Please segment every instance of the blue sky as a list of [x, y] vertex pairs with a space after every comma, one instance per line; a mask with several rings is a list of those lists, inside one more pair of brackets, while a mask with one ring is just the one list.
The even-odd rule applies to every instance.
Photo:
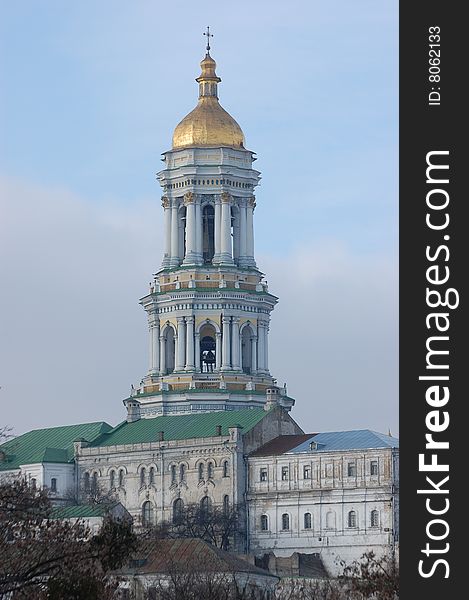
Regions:
[[[61, 2], [28, 0], [2, 5], [1, 36], [0, 173], [2, 189], [2, 278], [7, 287], [3, 299], [1, 401], [9, 406], [5, 416], [18, 432], [36, 426], [103, 418], [115, 423], [123, 417], [121, 399], [146, 370], [146, 336], [144, 316], [136, 303], [161, 260], [162, 217], [155, 174], [160, 168], [160, 153], [169, 149], [174, 126], [196, 104], [199, 64], [204, 52], [203, 31], [208, 23], [213, 31], [212, 53], [218, 64], [221, 103], [242, 125], [249, 148], [256, 151], [263, 182], [256, 193], [256, 255], [274, 293], [281, 297], [271, 327], [271, 369], [297, 399], [296, 416], [308, 430], [368, 427], [397, 430], [397, 2], [327, 1], [205, 3], [140, 1]], [[308, 341], [299, 334], [307, 321]], [[318, 411], [311, 417], [311, 402]], [[113, 301], [109, 303], [110, 281]]]

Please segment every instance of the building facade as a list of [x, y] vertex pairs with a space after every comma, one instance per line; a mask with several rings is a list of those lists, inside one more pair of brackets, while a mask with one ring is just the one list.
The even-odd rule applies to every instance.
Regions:
[[319, 554], [328, 572], [337, 575], [342, 569], [341, 562], [349, 563], [360, 558], [366, 552], [372, 551], [377, 555], [396, 550], [399, 538], [398, 503], [398, 455], [399, 441], [395, 438], [367, 430], [286, 436], [278, 437], [252, 453], [249, 458], [249, 468], [247, 501], [249, 520], [249, 550], [258, 556], [271, 552], [278, 556], [291, 556], [294, 552]]

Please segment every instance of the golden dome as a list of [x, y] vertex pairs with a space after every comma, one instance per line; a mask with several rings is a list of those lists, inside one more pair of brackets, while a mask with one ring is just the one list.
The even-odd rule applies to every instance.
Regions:
[[206, 57], [200, 62], [202, 73], [196, 80], [199, 84], [199, 100], [197, 106], [175, 127], [172, 145], [173, 149], [190, 147], [217, 146], [244, 147], [244, 135], [239, 125], [219, 103], [217, 93], [217, 85], [221, 80], [215, 73], [216, 63], [207, 51]]

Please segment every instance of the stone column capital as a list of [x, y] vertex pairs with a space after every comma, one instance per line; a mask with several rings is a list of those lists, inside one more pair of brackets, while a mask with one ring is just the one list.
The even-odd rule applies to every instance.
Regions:
[[230, 323], [230, 321], [231, 317], [229, 316], [224, 316], [226, 315], [222, 316], [222, 322], [225, 324]]
[[178, 325], [179, 323], [183, 323], [185, 319], [185, 317], [181, 316], [179, 316], [176, 318], [177, 320]]
[[256, 201], [255, 196], [251, 196], [247, 201], [249, 207], [250, 206], [254, 210], [256, 206]]
[[232, 201], [232, 197], [230, 193], [225, 191], [226, 192], [222, 192], [220, 196], [220, 199], [222, 203], [229, 203]]
[[232, 318], [232, 322], [235, 324], [239, 324], [240, 320], [240, 317], [234, 316], [232, 317], [230, 318]]
[[186, 316], [185, 319], [187, 324], [192, 323], [190, 324], [194, 323], [194, 316]]
[[162, 204], [162, 207], [165, 209], [169, 208], [171, 203], [170, 202], [169, 198], [166, 196], [162, 196], [161, 200]]
[[184, 205], [186, 206], [195, 202], [195, 195], [191, 192], [189, 191], [184, 194]]

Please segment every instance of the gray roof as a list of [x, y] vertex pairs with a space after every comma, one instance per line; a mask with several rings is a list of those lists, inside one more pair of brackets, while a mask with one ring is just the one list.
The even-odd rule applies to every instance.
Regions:
[[[369, 429], [360, 430], [331, 432], [326, 432], [313, 434], [305, 441], [288, 451], [288, 453], [317, 452], [339, 451], [365, 449], [399, 448], [399, 439], [391, 436], [370, 430]], [[311, 448], [312, 441], [317, 444], [317, 448]]]

